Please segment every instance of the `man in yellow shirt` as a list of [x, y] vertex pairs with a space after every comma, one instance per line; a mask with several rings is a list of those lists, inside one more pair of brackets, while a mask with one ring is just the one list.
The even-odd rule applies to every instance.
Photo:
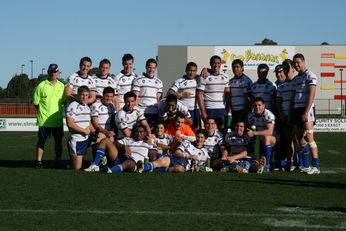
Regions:
[[42, 159], [44, 150], [44, 146], [47, 139], [52, 134], [54, 138], [55, 148], [55, 167], [56, 167], [61, 158], [62, 152], [63, 121], [63, 113], [64, 91], [64, 84], [58, 80], [60, 72], [57, 64], [50, 64], [48, 70], [48, 78], [40, 83], [38, 85], [35, 89], [32, 99], [33, 104], [37, 110], [37, 124], [39, 127], [38, 132], [37, 153], [37, 157], [36, 168], [43, 168]]

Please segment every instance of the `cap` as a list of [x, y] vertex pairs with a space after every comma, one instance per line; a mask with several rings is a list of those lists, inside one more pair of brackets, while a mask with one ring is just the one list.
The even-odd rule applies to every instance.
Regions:
[[49, 73], [47, 74], [58, 72], [59, 71], [58, 66], [57, 64], [50, 64], [47, 71]]
[[280, 64], [276, 66], [274, 72], [279, 72], [283, 71], [283, 65]]

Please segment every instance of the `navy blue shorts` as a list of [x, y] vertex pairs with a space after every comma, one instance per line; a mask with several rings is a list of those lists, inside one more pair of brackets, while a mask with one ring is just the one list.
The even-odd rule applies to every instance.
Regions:
[[180, 158], [173, 156], [169, 156], [170, 160], [170, 166], [168, 167], [172, 167], [176, 165], [180, 165], [184, 167], [184, 168], [188, 165], [188, 161], [184, 158]]
[[79, 156], [82, 155], [82, 156], [86, 155], [87, 151], [88, 148], [91, 142], [91, 139], [89, 139], [82, 141], [76, 141], [74, 140], [70, 137], [67, 142], [68, 142], [68, 149], [69, 155], [75, 155]]
[[226, 109], [206, 109], [206, 114], [210, 117], [211, 117], [215, 118], [218, 126], [219, 126], [223, 125], [225, 120], [226, 114]]
[[38, 135], [38, 137], [39, 141], [45, 143], [47, 139], [48, 138], [52, 135], [56, 138], [62, 138], [63, 136], [63, 126], [59, 127], [49, 127], [39, 126]]
[[196, 110], [189, 110], [189, 112], [193, 121], [193, 125], [196, 126], [200, 126], [201, 116], [200, 118], [200, 113], [199, 109], [194, 109]]

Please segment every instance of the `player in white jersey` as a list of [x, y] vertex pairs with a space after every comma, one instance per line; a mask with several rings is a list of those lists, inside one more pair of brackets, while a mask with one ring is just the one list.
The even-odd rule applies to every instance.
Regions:
[[155, 76], [156, 68], [157, 68], [157, 64], [156, 60], [151, 58], [146, 61], [146, 71], [143, 75], [136, 78], [133, 82], [132, 90], [137, 96], [138, 106], [144, 110], [145, 116], [150, 126], [153, 127], [157, 118], [158, 114], [157, 109], [157, 103], [162, 99], [162, 93], [163, 85], [162, 81]]
[[114, 75], [112, 75], [109, 73], [111, 65], [111, 63], [108, 59], [104, 59], [100, 61], [99, 66], [99, 73], [91, 77], [94, 79], [96, 88], [96, 98], [101, 99], [103, 96], [103, 91], [106, 87], [110, 87], [114, 89], [114, 93], [113, 102], [116, 112], [120, 109], [119, 105], [118, 88], [117, 84], [114, 79]]
[[243, 121], [235, 121], [235, 128], [234, 132], [232, 131], [228, 132], [225, 136], [225, 141], [226, 149], [224, 149], [223, 160], [227, 162], [227, 164], [223, 171], [236, 171], [240, 173], [248, 173], [251, 165], [250, 158], [247, 158], [249, 154], [250, 148], [250, 137], [246, 133], [246, 123]]
[[91, 105], [96, 99], [96, 87], [94, 79], [88, 74], [92, 64], [92, 60], [88, 57], [83, 57], [80, 61], [79, 65], [80, 69], [79, 71], [73, 74], [68, 77], [67, 82], [65, 89], [65, 94], [68, 98], [70, 102], [74, 100], [78, 93], [78, 88], [81, 86], [87, 86], [90, 90], [90, 95], [88, 101], [88, 105]]
[[[250, 88], [252, 84], [252, 80], [248, 76], [244, 74], [244, 65], [243, 61], [239, 59], [235, 59], [232, 63], [232, 70], [235, 77], [231, 78], [226, 87], [225, 91], [226, 105], [226, 109], [227, 113], [231, 112], [233, 119], [232, 121], [246, 120], [247, 115], [249, 110], [249, 105], [250, 99], [249, 95], [250, 91]], [[233, 121], [231, 127], [233, 131], [235, 127]]]
[[[157, 147], [158, 152], [157, 154], [157, 158], [159, 158], [163, 155], [169, 154], [171, 150], [172, 150], [174, 146], [173, 147], [174, 140], [172, 136], [167, 134], [165, 134], [165, 124], [163, 120], [158, 120], [158, 121], [155, 126], [155, 134], [153, 134], [153, 142]], [[162, 149], [162, 153], [161, 151]]]
[[[134, 132], [132, 137], [126, 137], [113, 143], [107, 139], [103, 140], [99, 146], [96, 156], [93, 162], [89, 168], [85, 169], [85, 171], [92, 172], [98, 172], [101, 158], [105, 155], [115, 164], [112, 168], [106, 167], [106, 172], [109, 173], [124, 172], [122, 171], [132, 172], [136, 170], [136, 166], [143, 168], [143, 164], [145, 159], [156, 160], [156, 149], [151, 145], [145, 141], [146, 133], [146, 129], [143, 125], [139, 124], [134, 128]], [[125, 154], [125, 159], [120, 163], [118, 157], [120, 150], [123, 150]]]
[[223, 153], [224, 149], [225, 149], [223, 135], [217, 128], [216, 119], [212, 117], [207, 117], [204, 122], [206, 133], [206, 138], [204, 143], [204, 147], [206, 148], [211, 159], [211, 165], [214, 170], [220, 170], [222, 166], [221, 162], [222, 158], [221, 153]]
[[257, 97], [261, 97], [263, 99], [267, 109], [271, 111], [272, 111], [272, 105], [275, 102], [276, 86], [274, 83], [267, 79], [267, 77], [269, 70], [269, 66], [266, 64], [259, 64], [257, 68], [258, 80], [251, 85], [250, 92], [251, 98], [252, 100]]
[[[279, 145], [278, 146], [279, 152], [280, 168], [289, 171], [294, 170], [293, 163], [294, 156], [296, 143], [294, 137], [294, 126], [290, 123], [289, 119], [292, 109], [291, 103], [294, 93], [292, 85], [292, 81], [294, 77], [294, 64], [292, 60], [286, 59], [282, 65], [278, 65], [275, 69], [275, 72], [279, 83], [277, 87], [276, 102], [276, 113], [277, 111], [276, 125], [278, 124], [280, 125], [275, 128], [279, 130], [280, 136], [278, 141]], [[282, 83], [282, 74], [286, 78]]]
[[175, 94], [188, 108], [189, 112], [191, 115], [193, 122], [193, 129], [196, 130], [199, 128], [200, 124], [200, 114], [197, 103], [196, 98], [196, 89], [200, 78], [197, 74], [196, 76], [197, 70], [197, 64], [193, 62], [189, 62], [186, 66], [186, 75], [183, 76], [175, 81], [167, 93], [167, 95], [171, 94]]
[[207, 150], [204, 147], [204, 143], [206, 136], [205, 130], [196, 130], [196, 141], [191, 143], [191, 142], [186, 140], [181, 143], [176, 150], [173, 155], [166, 155], [161, 158], [149, 163], [145, 165], [143, 171], [151, 171], [157, 168], [165, 168], [166, 171], [173, 172], [184, 172], [189, 170], [194, 171], [200, 171], [202, 166], [206, 171], [210, 171], [209, 167], [206, 166], [208, 157], [209, 158]]
[[122, 58], [122, 60], [123, 70], [114, 77], [114, 79], [118, 87], [119, 105], [119, 109], [123, 108], [124, 104], [124, 96], [127, 92], [131, 91], [133, 80], [138, 76], [133, 72], [134, 58], [131, 54], [124, 54]]
[[91, 123], [91, 118], [90, 109], [88, 105], [87, 105], [89, 97], [89, 88], [86, 86], [82, 86], [78, 88], [78, 100], [70, 103], [67, 108], [66, 115], [66, 120], [69, 130], [68, 145], [68, 149], [71, 162], [72, 169], [77, 170], [81, 169], [83, 161], [83, 157], [86, 153], [90, 142], [89, 136], [93, 130]]
[[91, 105], [91, 113], [92, 123], [94, 128], [99, 130], [99, 132], [103, 134], [107, 137], [109, 138], [113, 138], [115, 134], [112, 130], [112, 126], [111, 122], [114, 111], [113, 99], [114, 95], [114, 89], [111, 87], [106, 87], [103, 91], [103, 96], [100, 102], [96, 102]]
[[197, 90], [196, 95], [197, 93], [197, 98], [199, 109], [200, 109], [201, 117], [204, 121], [208, 116], [214, 117], [216, 120], [219, 128], [222, 130], [226, 114], [225, 105], [225, 99], [224, 94], [225, 88], [229, 80], [228, 76], [224, 75], [225, 74], [220, 73], [221, 62], [221, 58], [216, 55], [210, 58], [210, 64], [211, 68], [208, 76], [204, 78], [200, 78], [200, 82], [198, 83]]
[[259, 152], [261, 168], [258, 173], [269, 172], [270, 168], [272, 149], [276, 142], [275, 136], [273, 135], [275, 122], [275, 118], [274, 114], [265, 108], [264, 100], [258, 96], [254, 101], [253, 111], [248, 115], [248, 125], [252, 128], [247, 130], [247, 135], [251, 138], [259, 136], [260, 146], [260, 154]]
[[185, 116], [185, 123], [189, 125], [192, 125], [192, 119], [190, 114], [188, 108], [182, 101], [178, 100], [176, 95], [170, 94], [172, 95], [169, 95], [158, 103], [158, 114], [160, 118], [163, 118], [166, 123], [167, 124], [173, 121], [175, 116], [178, 111], [183, 113]]
[[[295, 124], [298, 142], [300, 143], [298, 153], [303, 161], [303, 166], [302, 171], [311, 174], [319, 174], [320, 172], [319, 166], [318, 151], [317, 145], [314, 139], [313, 130], [315, 121], [314, 98], [316, 93], [317, 77], [314, 73], [307, 69], [304, 56], [299, 53], [293, 56], [293, 60], [295, 64], [295, 68], [298, 73], [292, 81], [294, 92], [294, 107], [292, 115], [292, 119], [294, 124]], [[310, 168], [309, 155], [309, 149], [312, 156], [312, 168]]]
[[114, 118], [116, 127], [117, 129], [117, 139], [121, 139], [124, 137], [131, 137], [131, 132], [135, 124], [140, 123], [146, 128], [146, 131], [148, 135], [148, 139], [152, 138], [151, 137], [151, 131], [149, 126], [144, 115], [144, 112], [139, 107], [135, 106], [136, 98], [136, 94], [132, 92], [129, 92], [124, 95], [125, 106], [116, 114]]

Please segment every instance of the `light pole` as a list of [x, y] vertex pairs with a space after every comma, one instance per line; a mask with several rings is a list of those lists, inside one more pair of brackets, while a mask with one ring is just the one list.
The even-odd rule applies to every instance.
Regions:
[[33, 79], [33, 62], [35, 61], [31, 60], [30, 59], [31, 67], [31, 79]]
[[42, 68], [42, 75], [44, 75], [44, 72], [45, 68]]
[[22, 76], [23, 72], [25, 64], [22, 64], [21, 67], [21, 74]]

